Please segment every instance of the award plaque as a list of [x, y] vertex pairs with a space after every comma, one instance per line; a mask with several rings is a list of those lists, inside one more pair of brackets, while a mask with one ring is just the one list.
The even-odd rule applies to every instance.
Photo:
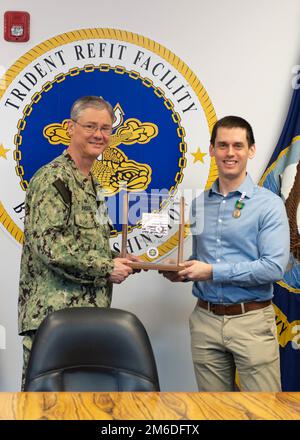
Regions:
[[[145, 251], [141, 256], [141, 262], [134, 261], [130, 263], [132, 268], [137, 269], [167, 271], [179, 271], [183, 267], [178, 265], [183, 261], [184, 225], [184, 219], [185, 201], [183, 196], [175, 200], [171, 198], [157, 194], [125, 192], [123, 198], [122, 242], [121, 249], [121, 256], [126, 257], [127, 253], [131, 253], [128, 247], [128, 230], [138, 229], [142, 238], [145, 247]], [[160, 259], [178, 245], [177, 257], [173, 260], [165, 262]], [[159, 262], [155, 261], [159, 258]]]

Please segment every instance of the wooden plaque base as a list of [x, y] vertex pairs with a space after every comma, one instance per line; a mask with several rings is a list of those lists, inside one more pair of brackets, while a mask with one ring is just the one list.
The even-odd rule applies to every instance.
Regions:
[[128, 265], [134, 269], [152, 270], [165, 271], [177, 271], [182, 270], [185, 268], [176, 264], [153, 263], [147, 262], [130, 262]]

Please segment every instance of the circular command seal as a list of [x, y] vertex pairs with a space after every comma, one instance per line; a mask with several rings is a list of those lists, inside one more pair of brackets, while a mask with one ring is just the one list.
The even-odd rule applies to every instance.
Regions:
[[149, 247], [147, 251], [147, 255], [150, 259], [154, 259], [157, 258], [159, 253], [157, 248], [155, 247]]
[[[139, 35], [125, 31], [99, 28], [77, 30], [53, 37], [28, 51], [9, 68], [1, 80], [0, 89], [0, 116], [5, 125], [0, 137], [0, 170], [3, 183], [0, 193], [0, 223], [17, 242], [23, 243], [24, 204], [26, 189], [31, 178], [38, 169], [62, 153], [69, 143], [67, 124], [73, 102], [82, 95], [101, 95], [113, 105], [115, 115], [111, 140], [108, 149], [95, 161], [92, 171], [104, 189], [110, 216], [115, 226], [111, 234], [111, 245], [114, 250], [120, 250], [121, 237], [122, 189], [125, 184], [127, 192], [144, 192], [148, 194], [163, 190], [166, 197], [174, 198], [179, 192], [195, 189], [200, 190], [208, 187], [216, 177], [217, 172], [214, 163], [210, 163], [208, 151], [210, 132], [216, 120], [215, 111], [207, 93], [200, 81], [183, 61], [159, 43]], [[128, 225], [128, 251], [148, 259], [147, 250], [151, 245], [142, 233], [137, 223]], [[175, 248], [178, 242], [177, 234], [172, 232], [159, 247], [156, 258], [160, 259]]]

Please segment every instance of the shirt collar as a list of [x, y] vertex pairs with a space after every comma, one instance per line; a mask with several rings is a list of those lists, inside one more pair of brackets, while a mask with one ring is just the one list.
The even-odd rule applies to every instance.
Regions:
[[[233, 194], [237, 193], [241, 194], [244, 192], [246, 193], [245, 197], [250, 198], [252, 197], [254, 190], [255, 185], [254, 184], [252, 179], [248, 173], [247, 174], [244, 180], [240, 186], [235, 190], [230, 192], [229, 194]], [[210, 197], [213, 193], [217, 194], [220, 194], [219, 187], [219, 179], [216, 179], [213, 184], [209, 191], [209, 195]]]
[[[73, 159], [69, 153], [65, 149], [63, 153], [63, 154], [66, 161], [68, 162], [72, 169], [75, 178], [78, 183], [83, 189], [87, 187], [87, 189], [90, 189], [90, 185], [92, 187], [91, 181], [86, 177], [82, 174], [82, 173], [77, 167]], [[100, 185], [91, 172], [91, 178], [93, 181], [94, 186], [97, 192], [98, 188], [99, 190]], [[92, 192], [94, 193], [94, 189]]]

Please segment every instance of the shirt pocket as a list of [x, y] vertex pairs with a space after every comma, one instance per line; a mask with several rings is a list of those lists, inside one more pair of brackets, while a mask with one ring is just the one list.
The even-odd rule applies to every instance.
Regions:
[[74, 217], [75, 231], [75, 238], [77, 242], [78, 247], [86, 249], [94, 248], [97, 243], [97, 240], [99, 233], [94, 217], [92, 212], [82, 212], [78, 213], [75, 213]]
[[103, 246], [107, 247], [108, 243], [109, 235], [108, 226], [104, 224], [102, 225], [98, 223], [93, 212], [87, 211], [85, 212], [75, 213], [74, 217], [75, 229], [75, 238], [78, 242], [78, 246], [83, 249], [88, 250], [103, 248]]

